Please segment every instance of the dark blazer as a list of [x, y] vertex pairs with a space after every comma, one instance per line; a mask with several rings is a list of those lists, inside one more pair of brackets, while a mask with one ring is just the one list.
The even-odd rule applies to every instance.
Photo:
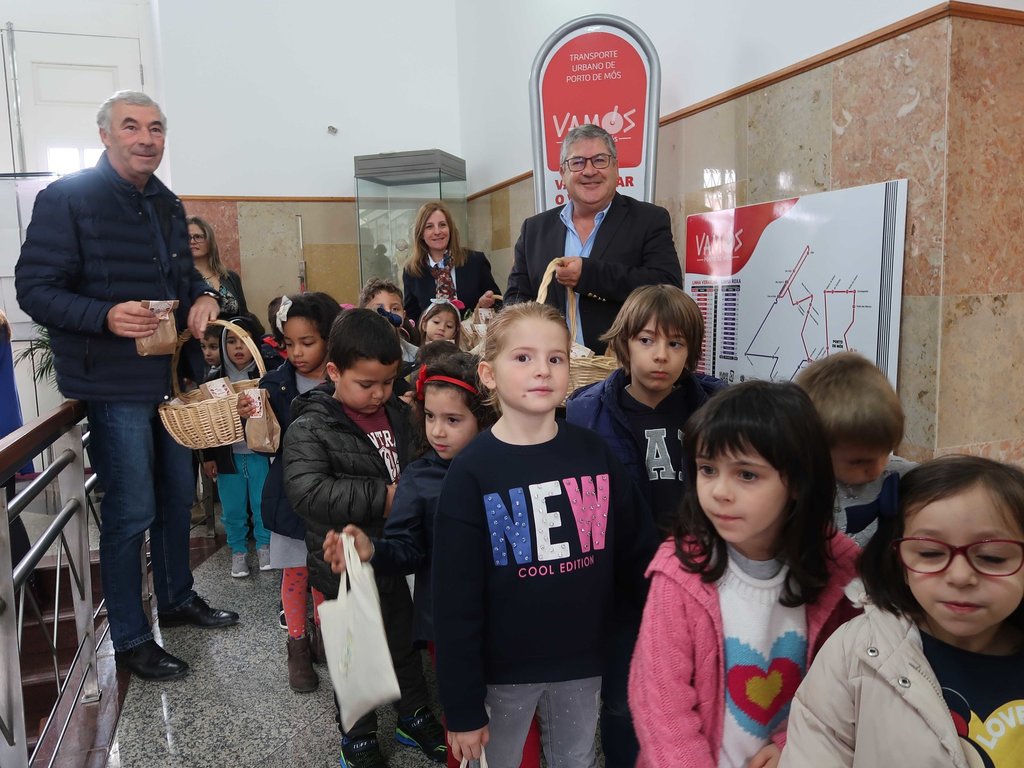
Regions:
[[[455, 268], [455, 285], [457, 297], [465, 306], [466, 310], [473, 310], [482, 295], [489, 290], [499, 295], [500, 290], [493, 277], [490, 264], [485, 255], [478, 251], [466, 251], [467, 260], [463, 266]], [[436, 283], [429, 270], [425, 269], [422, 277], [414, 277], [407, 270], [403, 271], [404, 306], [407, 316], [417, 321], [422, 313], [430, 305], [430, 300], [436, 297]]]
[[[682, 288], [682, 271], [672, 237], [670, 217], [664, 208], [620, 195], [616, 193], [598, 232], [589, 258], [583, 259], [581, 276], [576, 289], [580, 296], [579, 308], [585, 345], [602, 354], [607, 346], [598, 339], [609, 328], [626, 297], [637, 287], [650, 284], [670, 284]], [[504, 299], [507, 304], [535, 300], [546, 266], [551, 260], [564, 254], [566, 229], [559, 217], [562, 206], [528, 218], [523, 223]], [[549, 289], [546, 302], [565, 314], [566, 290], [556, 282]]]

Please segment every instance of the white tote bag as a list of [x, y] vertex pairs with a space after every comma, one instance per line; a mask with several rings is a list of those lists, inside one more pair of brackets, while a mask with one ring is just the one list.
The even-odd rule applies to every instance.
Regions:
[[389, 650], [382, 619], [379, 596], [371, 566], [360, 561], [351, 535], [341, 534], [350, 590], [346, 590], [343, 576], [337, 600], [326, 600], [318, 607], [327, 665], [333, 687], [339, 702], [343, 729], [349, 731], [360, 718], [382, 705], [400, 699], [400, 691]]

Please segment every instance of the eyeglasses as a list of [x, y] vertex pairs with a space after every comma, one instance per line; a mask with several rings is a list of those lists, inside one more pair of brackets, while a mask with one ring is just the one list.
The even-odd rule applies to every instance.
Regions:
[[944, 572], [958, 554], [963, 554], [969, 565], [978, 573], [987, 576], [1001, 577], [1015, 575], [1024, 565], [1024, 542], [1000, 539], [983, 540], [962, 546], [954, 546], [931, 538], [911, 537], [897, 540], [892, 545], [902, 563], [907, 569], [916, 573], [932, 575]]
[[202, 233], [196, 234], [188, 234], [188, 241], [191, 242], [205, 241], [208, 237]]
[[595, 170], [600, 170], [609, 167], [613, 159], [613, 156], [605, 153], [601, 153], [590, 157], [572, 157], [565, 160], [563, 166], [574, 172], [580, 172], [584, 170], [589, 161]]

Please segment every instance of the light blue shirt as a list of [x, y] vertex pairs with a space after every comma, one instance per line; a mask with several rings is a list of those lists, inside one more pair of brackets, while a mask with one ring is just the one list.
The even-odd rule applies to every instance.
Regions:
[[[573, 257], [589, 258], [597, 234], [611, 204], [596, 214], [593, 229], [585, 242], [582, 241], [573, 224], [573, 203], [570, 199], [560, 213], [560, 218], [566, 229], [564, 256]], [[584, 345], [582, 325], [579, 309], [579, 293], [575, 291], [577, 300], [576, 309], [576, 337], [574, 341], [580, 345]], [[571, 326], [567, 318], [567, 325]]]

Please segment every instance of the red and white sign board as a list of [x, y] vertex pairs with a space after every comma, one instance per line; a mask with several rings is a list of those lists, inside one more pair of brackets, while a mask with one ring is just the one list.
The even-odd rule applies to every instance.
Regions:
[[574, 20], [556, 31], [540, 50], [535, 61], [531, 81], [535, 183], [538, 211], [567, 203], [559, 163], [563, 140], [571, 129], [584, 124], [600, 125], [615, 139], [619, 171], [618, 192], [648, 202], [653, 199], [660, 78], [657, 55], [646, 35], [628, 21], [614, 16], [595, 15]]
[[704, 316], [706, 331], [698, 371], [734, 382], [749, 379], [791, 380], [808, 363], [837, 351], [854, 350], [874, 361], [896, 386], [906, 217], [907, 180], [893, 181], [687, 217], [684, 288], [695, 299]]

